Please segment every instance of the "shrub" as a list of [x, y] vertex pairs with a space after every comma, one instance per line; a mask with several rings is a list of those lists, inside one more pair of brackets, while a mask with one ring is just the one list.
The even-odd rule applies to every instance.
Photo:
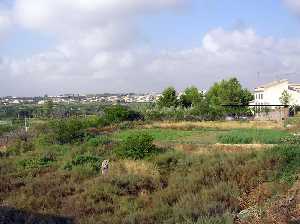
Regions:
[[285, 145], [283, 146], [278, 146], [272, 149], [268, 150], [265, 154], [266, 161], [278, 161], [279, 165], [276, 177], [282, 181], [292, 184], [298, 177], [297, 178], [297, 173], [299, 173], [300, 169], [300, 147], [298, 146], [291, 146]]
[[14, 129], [14, 127], [10, 125], [1, 125], [0, 123], [0, 136], [5, 133], [8, 132], [15, 130]]
[[117, 194], [122, 195], [136, 195], [143, 190], [147, 190], [149, 192], [153, 192], [158, 186], [158, 185], [152, 177], [145, 177], [133, 175], [125, 175], [121, 176], [117, 176], [112, 179], [112, 184], [118, 188]]
[[137, 160], [138, 159], [142, 159], [156, 152], [156, 149], [153, 143], [153, 138], [152, 136], [145, 133], [134, 133], [130, 135], [129, 135], [121, 144], [117, 150], [117, 153], [120, 157], [133, 159]]
[[25, 159], [18, 162], [18, 164], [22, 167], [26, 169], [31, 169], [35, 168], [46, 167], [50, 165], [51, 163], [55, 161], [55, 157], [54, 155], [50, 153], [47, 153], [45, 154], [39, 158], [37, 158]]
[[60, 144], [64, 144], [73, 143], [78, 141], [82, 141], [84, 138], [84, 132], [85, 126], [83, 121], [79, 119], [73, 118], [69, 118], [71, 119], [66, 119], [51, 121], [50, 123], [51, 131], [50, 140], [54, 141], [54, 143]]
[[110, 138], [108, 136], [104, 135], [103, 136], [99, 136], [97, 137], [91, 138], [88, 140], [87, 141], [87, 145], [89, 146], [96, 147], [106, 145], [111, 143], [112, 142]]
[[95, 128], [102, 127], [108, 124], [107, 123], [102, 117], [96, 116], [91, 116], [85, 119], [85, 125], [86, 127]]
[[102, 159], [100, 157], [89, 155], [78, 155], [69, 162], [64, 166], [64, 169], [68, 170], [72, 170], [74, 167], [83, 166], [90, 166], [93, 170], [98, 171], [101, 169], [101, 163]]
[[280, 139], [281, 143], [284, 144], [296, 145], [300, 145], [300, 136], [286, 136], [288, 137], [284, 137]]
[[35, 150], [35, 146], [33, 142], [29, 141], [23, 141], [18, 139], [12, 144], [8, 147], [7, 152], [10, 155], [20, 155], [22, 153], [30, 152]]
[[104, 117], [107, 122], [110, 123], [119, 123], [123, 121], [127, 121], [142, 120], [143, 118], [143, 116], [139, 113], [135, 111], [130, 110], [126, 107], [119, 105], [115, 105], [117, 106], [113, 106], [105, 108], [104, 113], [105, 113]]

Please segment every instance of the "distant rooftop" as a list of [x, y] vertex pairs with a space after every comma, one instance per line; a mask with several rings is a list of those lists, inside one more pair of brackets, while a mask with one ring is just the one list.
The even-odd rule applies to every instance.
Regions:
[[286, 79], [281, 79], [283, 80], [278, 80], [268, 83], [264, 85], [259, 86], [255, 89], [260, 89], [267, 88], [280, 84], [284, 83], [288, 83], [288, 80]]

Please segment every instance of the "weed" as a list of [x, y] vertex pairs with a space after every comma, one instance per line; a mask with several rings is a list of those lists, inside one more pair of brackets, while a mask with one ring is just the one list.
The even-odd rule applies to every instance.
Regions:
[[76, 167], [83, 167], [85, 166], [91, 168], [92, 170], [99, 171], [101, 167], [101, 163], [102, 159], [98, 157], [90, 155], [78, 155], [70, 161], [65, 164], [64, 169], [67, 170], [71, 170]]
[[245, 129], [243, 130], [234, 130], [230, 131], [227, 133], [219, 135], [218, 138], [219, 142], [225, 144], [250, 144], [254, 143], [269, 144], [277, 144], [281, 143], [281, 139], [290, 136], [289, 132], [277, 130], [257, 129]]

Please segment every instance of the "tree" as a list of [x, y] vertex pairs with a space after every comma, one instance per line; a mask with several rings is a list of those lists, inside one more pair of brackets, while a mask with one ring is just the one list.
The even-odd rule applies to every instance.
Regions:
[[186, 108], [193, 107], [200, 103], [202, 101], [203, 97], [203, 93], [199, 92], [199, 91], [195, 86], [191, 86], [193, 87], [186, 88], [184, 92], [180, 97], [180, 99], [179, 101], [181, 106]]
[[287, 90], [284, 90], [282, 93], [281, 97], [279, 99], [281, 103], [282, 104], [286, 106], [290, 104], [291, 100], [291, 96], [288, 92]]
[[221, 115], [223, 114], [238, 115], [242, 113], [246, 113], [250, 109], [244, 106], [238, 107], [229, 107], [221, 109], [222, 105], [248, 105], [250, 101], [254, 99], [253, 94], [248, 90], [243, 88], [237, 78], [232, 78], [228, 80], [223, 80], [219, 83], [215, 83], [210, 89], [207, 94], [207, 98], [209, 102], [210, 108], [215, 109], [216, 114]]
[[157, 103], [159, 107], [176, 107], [178, 103], [176, 90], [175, 89], [174, 87], [167, 87], [163, 92], [161, 97], [159, 98]]
[[47, 101], [44, 106], [45, 115], [48, 117], [52, 115], [53, 115], [54, 105], [53, 101], [51, 100], [47, 100]]

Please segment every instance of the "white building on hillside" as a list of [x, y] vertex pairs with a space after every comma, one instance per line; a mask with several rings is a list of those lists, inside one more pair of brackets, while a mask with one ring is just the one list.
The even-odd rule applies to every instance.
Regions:
[[285, 79], [283, 80], [276, 81], [257, 87], [254, 92], [255, 100], [250, 103], [253, 105], [281, 105], [280, 97], [281, 97], [283, 92], [286, 90], [291, 97], [291, 100], [290, 105], [300, 105], [300, 84], [289, 83], [289, 81]]

